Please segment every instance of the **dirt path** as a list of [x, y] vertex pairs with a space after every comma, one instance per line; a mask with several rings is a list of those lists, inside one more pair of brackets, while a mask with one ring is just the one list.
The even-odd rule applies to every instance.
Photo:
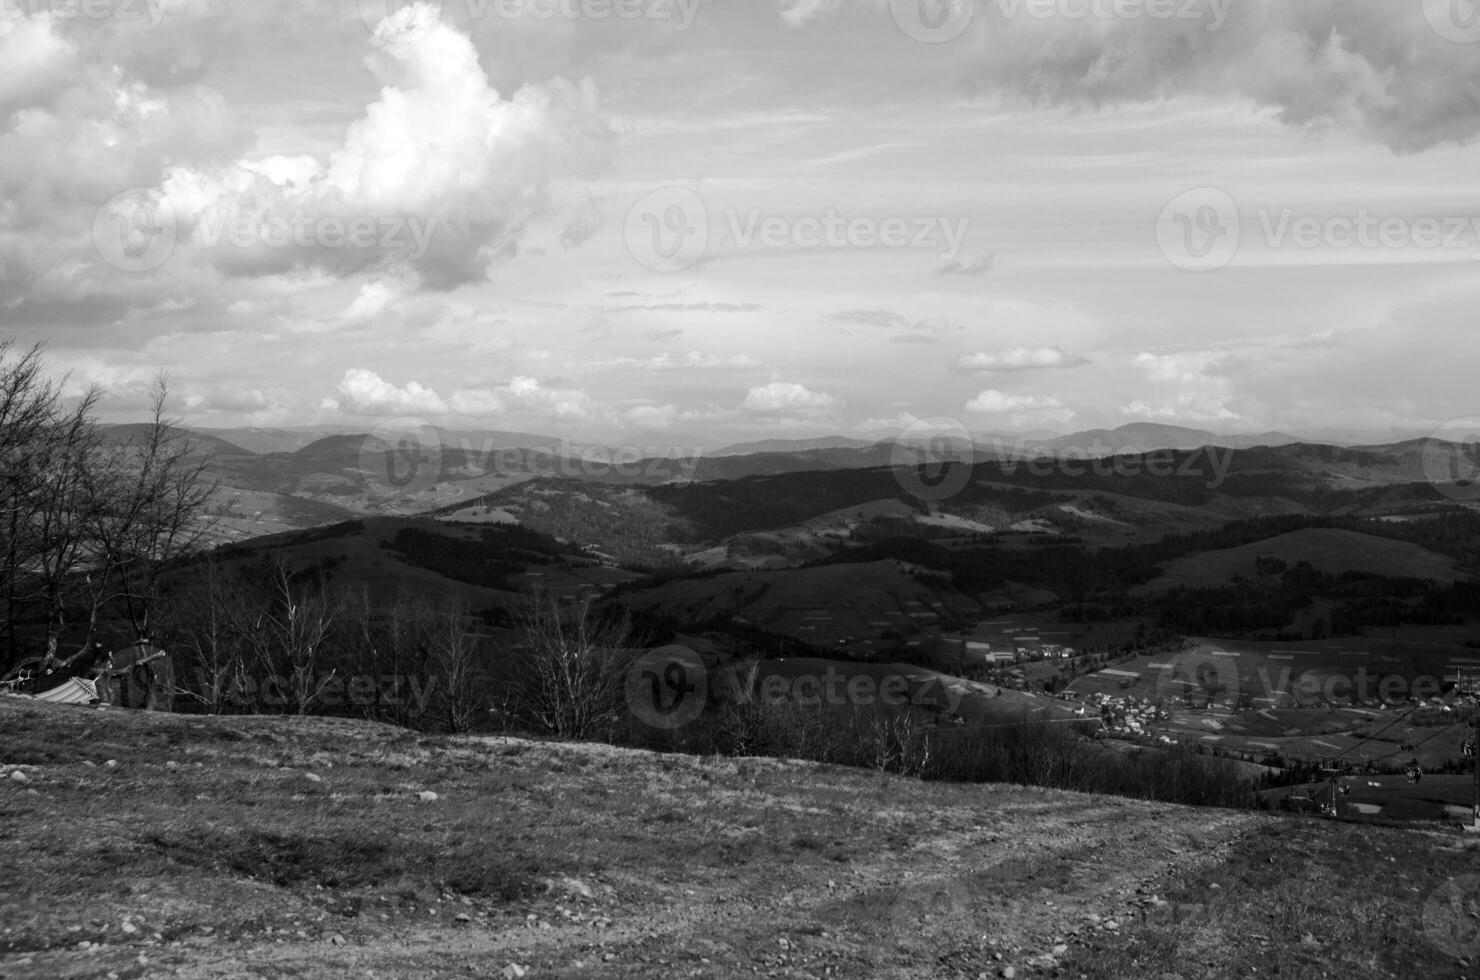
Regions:
[[[241, 978], [665, 977], [928, 978], [1120, 976], [1091, 966], [1108, 954], [1162, 964], [1156, 977], [1247, 976], [1264, 945], [1243, 935], [1268, 931], [1270, 945], [1304, 943], [1312, 963], [1330, 955], [1310, 933], [1344, 927], [1382, 956], [1419, 930], [1424, 897], [1456, 868], [1455, 857], [1420, 858], [1431, 845], [1395, 831], [1348, 840], [1325, 827], [1263, 815], [995, 785], [948, 785], [790, 761], [653, 755], [603, 746], [428, 738], [348, 721], [215, 720], [31, 708], [8, 714], [0, 705], [0, 777], [18, 766], [24, 777], [0, 779], [0, 978]], [[1169, 916], [1164, 897], [1203, 903], [1218, 880], [1239, 895], [1190, 927]], [[1342, 892], [1349, 847], [1382, 857], [1364, 864], [1372, 885]], [[1361, 977], [1396, 975], [1371, 958]], [[1226, 953], [1243, 942], [1246, 959], [1233, 963]], [[1267, 895], [1290, 880], [1279, 905]]]
[[339, 977], [519, 976], [542, 977], [855, 977], [926, 978], [1000, 976], [1010, 966], [1017, 977], [1052, 975], [1060, 959], [1072, 948], [1115, 942], [1120, 930], [1146, 914], [1166, 881], [1221, 858], [1261, 817], [1231, 812], [1161, 812], [1147, 804], [1107, 799], [1074, 809], [1057, 800], [1006, 805], [975, 814], [980, 824], [920, 835], [905, 848], [839, 867], [833, 876], [788, 875], [785, 867], [769, 861], [696, 877], [647, 875], [639, 868], [586, 881], [557, 882], [549, 894], [504, 914], [448, 925], [456, 907], [420, 921], [397, 915], [383, 925], [371, 916], [329, 938], [239, 944], [196, 939], [158, 959], [159, 974], [209, 978], [254, 976]]

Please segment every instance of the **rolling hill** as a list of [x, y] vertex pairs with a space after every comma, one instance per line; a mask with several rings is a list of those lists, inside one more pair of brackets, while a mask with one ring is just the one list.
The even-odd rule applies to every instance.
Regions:
[[1252, 578], [1257, 574], [1256, 559], [1273, 557], [1293, 566], [1304, 561], [1321, 571], [1334, 575], [1352, 572], [1384, 577], [1427, 579], [1447, 583], [1471, 576], [1459, 569], [1454, 559], [1408, 542], [1340, 529], [1310, 528], [1284, 534], [1239, 547], [1204, 552], [1173, 561], [1164, 567], [1163, 574], [1146, 588], [1157, 592], [1177, 587], [1204, 588], [1229, 584], [1237, 576]]

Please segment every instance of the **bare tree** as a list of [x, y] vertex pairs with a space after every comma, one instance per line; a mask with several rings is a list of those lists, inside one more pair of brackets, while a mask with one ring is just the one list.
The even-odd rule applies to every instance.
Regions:
[[445, 712], [445, 720], [452, 731], [461, 733], [470, 730], [476, 720], [487, 711], [481, 687], [481, 673], [478, 668], [482, 652], [476, 637], [468, 631], [469, 610], [464, 602], [454, 600], [439, 604], [432, 609], [431, 656], [442, 686], [441, 705]]
[[[234, 694], [248, 689], [247, 662], [243, 638], [234, 627], [244, 619], [237, 610], [242, 600], [241, 584], [213, 557], [208, 557], [197, 565], [189, 585], [169, 598], [162, 606], [159, 622], [173, 649], [187, 651], [194, 663], [195, 685], [179, 684], [175, 692], [198, 701], [211, 713], [218, 714], [228, 707]], [[176, 674], [183, 679], [185, 663]]]
[[325, 674], [328, 641], [340, 613], [340, 603], [321, 580], [307, 586], [297, 581], [284, 562], [273, 562], [265, 570], [265, 578], [254, 601], [244, 603], [233, 626], [258, 665], [267, 683], [286, 682], [287, 706], [297, 714], [307, 714], [324, 695], [337, 675], [337, 670], [331, 667]]
[[[39, 454], [30, 461], [39, 468], [25, 478], [27, 485], [17, 501], [20, 517], [18, 578], [30, 587], [19, 590], [22, 597], [42, 607], [46, 624], [45, 664], [49, 667], [61, 663], [59, 647], [74, 597], [85, 577], [85, 566], [89, 553], [88, 521], [95, 502], [90, 489], [88, 471], [99, 446], [98, 428], [92, 414], [98, 394], [96, 389], [89, 391], [72, 411], [58, 415], [42, 430], [37, 443]], [[96, 621], [97, 607], [95, 603], [89, 614], [89, 639], [83, 643], [81, 653], [91, 651], [91, 624]]]
[[208, 477], [209, 458], [198, 452], [193, 439], [180, 426], [180, 420], [168, 415], [168, 380], [160, 374], [151, 391], [151, 417], [138, 434], [121, 444], [111, 446], [89, 471], [94, 505], [89, 512], [94, 564], [100, 574], [99, 590], [113, 592], [104, 598], [120, 599], [137, 639], [149, 639], [151, 610], [159, 595], [160, 571], [171, 561], [193, 551], [211, 527], [204, 508], [219, 484]]
[[12, 661], [19, 652], [18, 624], [35, 587], [35, 551], [39, 543], [33, 523], [34, 509], [41, 498], [39, 488], [47, 473], [49, 453], [54, 449], [57, 422], [60, 414], [60, 387], [45, 376], [40, 344], [18, 353], [12, 340], [0, 339], [0, 554], [0, 591], [5, 603], [5, 655], [0, 658], [0, 665]]
[[537, 595], [529, 603], [518, 622], [520, 709], [527, 719], [539, 728], [565, 738], [586, 739], [599, 737], [611, 730], [624, 692], [626, 668], [631, 660], [629, 623], [603, 621], [592, 608], [589, 598], [564, 609], [554, 596]]

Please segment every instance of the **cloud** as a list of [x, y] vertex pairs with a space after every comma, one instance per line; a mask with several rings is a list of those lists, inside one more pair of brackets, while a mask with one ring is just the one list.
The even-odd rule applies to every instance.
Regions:
[[1152, 17], [1011, 15], [997, 4], [978, 4], [968, 79], [978, 91], [1014, 94], [1041, 104], [1087, 106], [1150, 101], [1185, 95], [1244, 98], [1271, 110], [1286, 124], [1298, 127], [1335, 125], [1363, 132], [1399, 150], [1416, 150], [1447, 141], [1471, 141], [1480, 131], [1480, 64], [1471, 45], [1452, 43], [1429, 23], [1421, 3], [1386, 0], [1241, 0], [1193, 0], [1186, 9], [1202, 16]]
[[679, 414], [678, 406], [671, 404], [643, 405], [634, 407], [626, 411], [623, 415], [624, 420], [632, 426], [645, 429], [668, 429], [674, 424]]
[[[525, 225], [548, 210], [550, 181], [558, 175], [595, 173], [603, 164], [610, 130], [599, 114], [594, 86], [555, 81], [522, 87], [507, 100], [490, 86], [470, 39], [442, 22], [429, 4], [417, 3], [385, 19], [375, 31], [368, 63], [382, 84], [381, 95], [346, 132], [342, 144], [323, 161], [309, 156], [242, 159], [220, 169], [171, 167], [162, 185], [163, 198], [192, 229], [192, 241], [219, 270], [238, 275], [258, 275], [309, 265], [343, 275], [387, 269], [408, 270], [431, 288], [444, 289], [486, 278], [489, 268], [515, 251]], [[268, 238], [269, 230], [285, 220], [310, 230], [284, 245]], [[371, 231], [362, 243], [345, 243], [342, 223], [357, 223]], [[234, 239], [230, 230], [239, 226], [245, 233]]]
[[1088, 359], [1068, 353], [1057, 347], [1027, 348], [1019, 347], [1000, 351], [966, 354], [957, 359], [955, 366], [958, 370], [982, 373], [1010, 372], [1073, 367], [1089, 363]]
[[664, 353], [647, 358], [621, 357], [612, 362], [617, 366], [638, 368], [651, 371], [737, 369], [748, 369], [760, 366], [760, 362], [748, 355], [740, 354], [731, 355], [709, 354], [692, 351], [680, 357]]
[[5, 121], [20, 110], [49, 105], [66, 86], [69, 76], [78, 71], [77, 46], [56, 31], [54, 19], [46, 14], [17, 17], [13, 11], [0, 12], [0, 63], [7, 67], [0, 75], [0, 132], [5, 129]]
[[727, 303], [703, 302], [701, 303], [668, 303], [620, 306], [610, 308], [607, 312], [617, 313], [628, 312], [699, 312], [738, 313], [755, 312], [764, 308], [758, 304], [748, 303], [743, 304]]
[[538, 379], [525, 376], [514, 377], [501, 391], [514, 409], [560, 421], [590, 421], [598, 415], [599, 407], [587, 393], [580, 389], [548, 387]]
[[343, 321], [357, 321], [372, 318], [384, 311], [400, 294], [398, 290], [382, 280], [363, 284], [355, 298], [340, 316]]
[[794, 28], [800, 27], [809, 22], [835, 12], [842, 6], [842, 0], [778, 0], [778, 11], [782, 21], [789, 27]]
[[505, 403], [496, 392], [485, 389], [460, 389], [446, 400], [434, 390], [413, 380], [401, 387], [389, 382], [373, 371], [365, 369], [349, 369], [336, 387], [337, 397], [324, 398], [320, 403], [320, 409], [370, 416], [420, 415], [432, 416], [455, 415], [474, 417], [497, 415], [505, 410]]
[[373, 371], [362, 369], [349, 369], [335, 388], [340, 398], [326, 400], [326, 406], [356, 414], [378, 416], [421, 414], [447, 414], [448, 406], [436, 392], [412, 380], [403, 387], [398, 387], [384, 380]]
[[496, 392], [483, 389], [463, 389], [455, 392], [448, 401], [448, 406], [452, 414], [473, 417], [482, 417], [499, 415], [507, 409], [505, 403]]
[[858, 324], [867, 326], [889, 328], [899, 328], [907, 325], [908, 321], [904, 316], [892, 310], [878, 309], [869, 310], [852, 310], [842, 311], [832, 314], [832, 319], [841, 322]]
[[745, 411], [763, 414], [812, 414], [821, 413], [841, 406], [842, 402], [833, 396], [811, 390], [800, 384], [780, 381], [774, 381], [764, 386], [752, 387], [748, 392], [744, 402]]
[[980, 276], [994, 269], [996, 265], [997, 257], [995, 252], [986, 255], [969, 258], [959, 258], [946, 261], [936, 267], [934, 274], [938, 276], [956, 275], [974, 277]]
[[865, 432], [873, 432], [883, 430], [894, 432], [906, 430], [920, 422], [920, 418], [908, 411], [904, 411], [891, 418], [869, 418], [860, 422], [854, 427], [856, 431]]
[[594, 201], [587, 200], [581, 204], [574, 215], [570, 217], [560, 236], [560, 244], [567, 249], [579, 248], [603, 227], [605, 220], [604, 214]]
[[913, 321], [895, 311], [883, 309], [866, 309], [841, 311], [831, 314], [830, 319], [838, 323], [897, 331], [890, 341], [898, 343], [933, 343], [943, 336], [964, 331], [964, 325], [942, 318], [926, 318]]
[[1150, 390], [1147, 397], [1135, 400], [1119, 408], [1121, 416], [1149, 420], [1197, 422], [1201, 423], [1243, 421], [1243, 417], [1227, 404], [1233, 395], [1232, 381], [1218, 373], [1220, 363], [1226, 355], [1222, 352], [1197, 352], [1163, 355], [1141, 352], [1135, 362], [1147, 375]]
[[989, 389], [981, 392], [964, 406], [967, 411], [978, 414], [1004, 416], [1010, 425], [1041, 424], [1047, 422], [1067, 422], [1074, 418], [1076, 413], [1057, 397], [1047, 396], [1008, 394], [994, 389]]

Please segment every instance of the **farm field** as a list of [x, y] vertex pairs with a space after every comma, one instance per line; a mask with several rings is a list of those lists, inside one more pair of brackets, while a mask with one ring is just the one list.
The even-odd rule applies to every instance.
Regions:
[[1455, 678], [1455, 667], [1480, 670], [1480, 650], [1423, 640], [1351, 637], [1316, 641], [1276, 642], [1193, 638], [1188, 649], [1139, 657], [1075, 680], [1073, 691], [1105, 691], [1146, 698], [1172, 698], [1217, 689], [1216, 701], [1231, 704], [1246, 695], [1253, 707], [1321, 702], [1328, 690], [1336, 702], [1348, 702], [1365, 692], [1367, 704], [1405, 700], [1411, 693], [1438, 694], [1443, 680]]
[[[1415, 784], [1402, 775], [1371, 775], [1356, 773], [1342, 781], [1350, 793], [1336, 796], [1341, 816], [1379, 816], [1387, 819], [1450, 822], [1469, 822], [1473, 812], [1473, 777], [1469, 775], [1426, 774]], [[1331, 799], [1330, 783], [1311, 783], [1263, 791], [1262, 796], [1277, 801], [1289, 795], [1304, 795], [1320, 801]]]
[[[1385, 641], [1367, 647], [1350, 639], [1286, 644], [1200, 639], [1182, 651], [1137, 658], [1073, 680], [1068, 690], [1081, 696], [1095, 693], [1168, 704], [1171, 716], [1155, 728], [1185, 743], [1260, 756], [1274, 754], [1302, 760], [1344, 760], [1355, 766], [1400, 767], [1413, 758], [1429, 770], [1460, 758], [1474, 708], [1464, 698], [1447, 707], [1421, 707], [1406, 694], [1438, 695], [1441, 678], [1454, 676], [1455, 666], [1480, 666], [1476, 650], [1433, 644], [1403, 644], [1384, 653]], [[1369, 698], [1352, 703], [1364, 690]], [[1382, 678], [1396, 678], [1387, 687]]]

